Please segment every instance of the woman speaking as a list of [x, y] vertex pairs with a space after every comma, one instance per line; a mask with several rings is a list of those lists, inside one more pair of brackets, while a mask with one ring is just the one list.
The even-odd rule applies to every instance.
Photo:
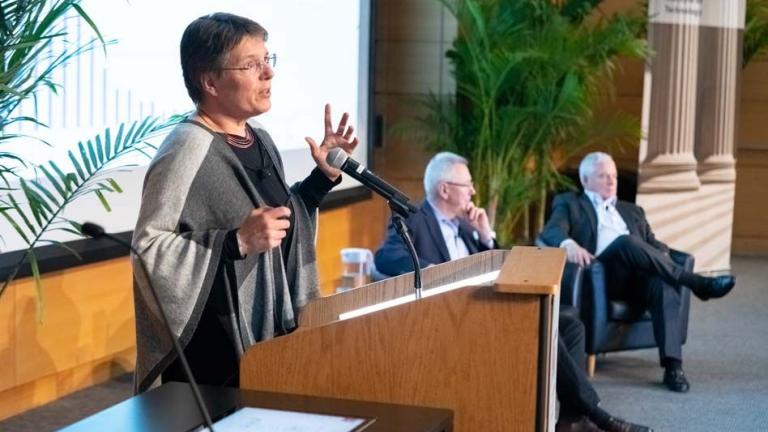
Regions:
[[325, 162], [326, 153], [337, 146], [350, 153], [359, 143], [345, 113], [335, 129], [331, 124], [331, 108], [326, 104], [324, 136], [319, 144], [311, 138], [305, 138], [317, 167], [301, 182], [288, 187], [280, 155], [267, 131], [253, 119], [271, 108], [271, 84], [277, 57], [267, 49], [267, 31], [253, 20], [221, 12], [195, 19], [185, 30], [180, 43], [181, 62], [185, 86], [197, 110], [169, 134], [150, 165], [144, 184], [140, 212], [132, 243], [146, 263], [149, 275], [135, 271], [135, 301], [137, 338], [136, 393], [145, 391], [161, 376], [163, 381], [187, 381], [180, 363], [162, 329], [162, 321], [151, 294], [147, 277], [151, 280], [168, 315], [170, 325], [185, 351], [195, 378], [201, 384], [239, 386], [239, 358], [248, 347], [259, 341], [288, 333], [296, 327], [298, 309], [319, 293], [314, 243], [318, 205], [331, 188], [340, 182], [340, 173]]

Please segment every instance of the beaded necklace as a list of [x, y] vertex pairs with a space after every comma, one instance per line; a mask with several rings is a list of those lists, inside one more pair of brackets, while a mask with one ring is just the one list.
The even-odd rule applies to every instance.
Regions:
[[[216, 132], [223, 137], [228, 144], [234, 147], [245, 149], [253, 145], [255, 138], [251, 129], [246, 123], [245, 128], [245, 137], [234, 134], [231, 134], [223, 132]], [[218, 126], [202, 108], [197, 107], [197, 116], [204, 124], [212, 126]]]
[[250, 127], [246, 125], [245, 130], [245, 136], [243, 137], [233, 134], [221, 132], [227, 143], [232, 146], [239, 148], [244, 149], [248, 148], [252, 146], [254, 142], [254, 135]]

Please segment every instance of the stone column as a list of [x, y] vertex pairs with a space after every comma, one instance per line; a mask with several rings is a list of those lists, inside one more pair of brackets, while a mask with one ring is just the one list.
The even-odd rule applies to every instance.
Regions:
[[641, 144], [641, 166], [640, 185], [636, 200], [644, 209], [657, 238], [674, 248], [692, 253], [696, 259], [696, 271], [723, 271], [729, 269], [732, 235], [735, 188], [733, 165], [733, 143], [735, 133], [738, 74], [740, 66], [740, 35], [734, 26], [722, 23], [744, 22], [744, 0], [651, 0], [649, 34], [656, 55], [647, 71], [653, 72], [652, 80], [646, 79], [644, 98], [644, 125], [648, 126], [648, 141]]
[[736, 176], [734, 153], [734, 146], [737, 130], [737, 108], [740, 97], [740, 78], [743, 35], [745, 16], [745, 0], [705, 0], [703, 4], [702, 19], [699, 38], [700, 53], [699, 60], [699, 79], [695, 152], [698, 163], [698, 174], [702, 183], [734, 183]]
[[648, 138], [641, 146], [638, 193], [695, 190], [700, 187], [694, 150], [699, 32], [699, 24], [702, 6], [701, 0], [649, 0], [648, 44], [654, 53], [647, 66], [644, 87], [643, 125]]

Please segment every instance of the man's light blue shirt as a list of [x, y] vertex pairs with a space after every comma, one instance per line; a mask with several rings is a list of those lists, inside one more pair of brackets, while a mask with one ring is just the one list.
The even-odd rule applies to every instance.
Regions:
[[466, 244], [459, 235], [459, 222], [458, 218], [450, 219], [439, 211], [435, 205], [428, 201], [430, 207], [434, 213], [438, 222], [442, 234], [449, 253], [450, 260], [466, 257], [470, 254]]

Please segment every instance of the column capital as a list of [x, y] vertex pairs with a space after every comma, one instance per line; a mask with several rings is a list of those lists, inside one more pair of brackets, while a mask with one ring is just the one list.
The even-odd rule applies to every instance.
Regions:
[[642, 193], [661, 192], [696, 190], [700, 188], [701, 183], [697, 174], [697, 163], [692, 153], [668, 153], [658, 155], [649, 160], [642, 162], [639, 168], [639, 180], [638, 192]]

